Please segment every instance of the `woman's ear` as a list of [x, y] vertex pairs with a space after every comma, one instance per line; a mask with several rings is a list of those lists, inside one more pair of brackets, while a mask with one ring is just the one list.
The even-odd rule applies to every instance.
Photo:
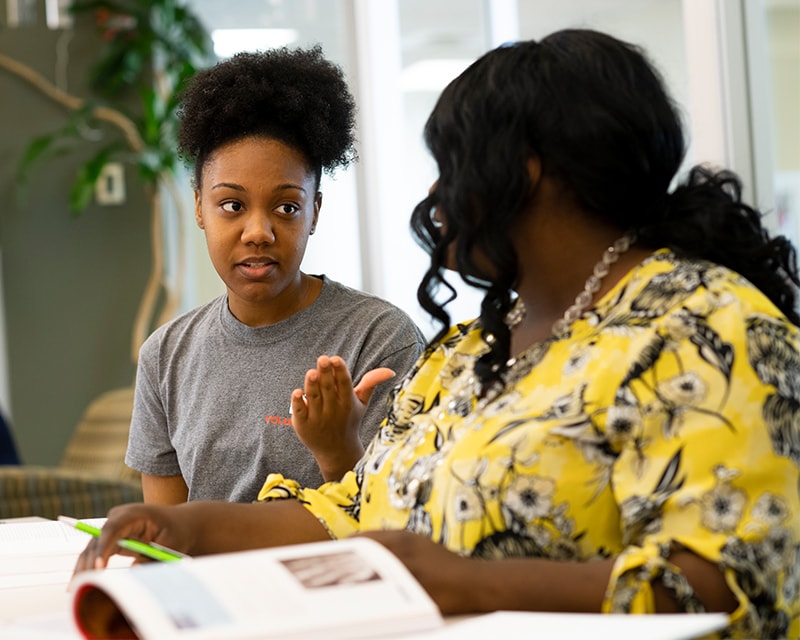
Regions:
[[531, 191], [535, 191], [539, 187], [539, 182], [542, 176], [542, 163], [539, 157], [531, 155], [527, 161], [527, 168], [531, 185]]
[[312, 222], [310, 229], [310, 235], [313, 235], [316, 229], [317, 223], [318, 223], [319, 213], [321, 209], [323, 196], [322, 193], [318, 191], [315, 196], [314, 205], [313, 209], [314, 211]]
[[204, 229], [204, 225], [201, 213], [200, 194], [198, 190], [194, 190], [195, 212], [195, 219], [197, 224], [200, 229]]

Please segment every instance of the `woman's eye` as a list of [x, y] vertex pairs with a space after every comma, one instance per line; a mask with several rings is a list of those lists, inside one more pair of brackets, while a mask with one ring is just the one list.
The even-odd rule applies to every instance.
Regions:
[[229, 201], [231, 202], [226, 202], [221, 205], [221, 208], [225, 211], [230, 213], [234, 213], [239, 212], [242, 208], [241, 203], [236, 201]]
[[287, 203], [279, 205], [275, 210], [282, 215], [291, 216], [295, 214], [299, 211], [299, 207], [292, 204]]

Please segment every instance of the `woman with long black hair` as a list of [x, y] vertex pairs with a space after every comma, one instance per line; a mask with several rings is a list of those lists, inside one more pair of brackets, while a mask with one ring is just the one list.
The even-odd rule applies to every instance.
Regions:
[[[100, 540], [90, 543], [77, 568], [104, 566], [121, 536], [151, 540], [196, 554], [367, 534], [385, 544], [404, 561], [446, 614], [504, 609], [626, 612], [723, 611], [731, 614], [725, 637], [797, 637], [800, 633], [800, 350], [795, 288], [800, 283], [794, 250], [786, 238], [768, 236], [758, 212], [742, 202], [740, 181], [732, 173], [699, 167], [671, 188], [686, 151], [680, 118], [656, 71], [637, 47], [591, 30], [567, 30], [486, 53], [445, 89], [427, 123], [424, 136], [440, 170], [438, 180], [414, 212], [411, 225], [432, 258], [419, 290], [420, 303], [446, 326], [451, 322], [440, 297], [449, 269], [485, 292], [478, 319], [443, 329], [405, 379], [378, 434], [352, 473], [313, 490], [277, 475], [268, 477], [256, 505], [194, 504], [173, 508], [128, 506], [112, 510]], [[293, 393], [294, 413], [303, 424], [317, 424], [344, 402], [341, 390], [352, 385], [345, 366], [337, 364], [306, 378], [305, 394]]]

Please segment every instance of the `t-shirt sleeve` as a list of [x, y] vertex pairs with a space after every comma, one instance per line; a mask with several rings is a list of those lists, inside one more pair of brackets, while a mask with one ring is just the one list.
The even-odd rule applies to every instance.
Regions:
[[142, 345], [137, 369], [134, 404], [125, 463], [133, 469], [146, 474], [160, 476], [179, 475], [181, 472], [176, 452], [170, 440], [167, 422], [155, 372], [158, 360], [158, 344], [154, 334]]
[[705, 318], [684, 308], [668, 319], [618, 389], [614, 406], [607, 413], [605, 427], [607, 434], [621, 428], [634, 434], [615, 462], [611, 478], [619, 508], [625, 548], [616, 560], [603, 606], [605, 612], [654, 612], [653, 582], [664, 584], [684, 611], [702, 611], [702, 606], [688, 581], [668, 558], [673, 551], [687, 549], [719, 567], [740, 605], [731, 617], [731, 630], [747, 637], [784, 637], [788, 625], [798, 632], [800, 573], [800, 501], [798, 497], [800, 454], [800, 361], [797, 328], [767, 312], [744, 315], [736, 302]]
[[365, 446], [371, 441], [387, 414], [393, 390], [411, 369], [424, 350], [425, 340], [421, 332], [411, 319], [399, 309], [387, 307], [374, 317], [372, 324], [368, 328], [364, 344], [358, 358], [357, 369], [353, 374], [355, 383], [368, 371], [381, 367], [387, 367], [395, 371], [395, 377], [388, 381], [377, 386], [371, 398], [361, 425], [361, 439]]

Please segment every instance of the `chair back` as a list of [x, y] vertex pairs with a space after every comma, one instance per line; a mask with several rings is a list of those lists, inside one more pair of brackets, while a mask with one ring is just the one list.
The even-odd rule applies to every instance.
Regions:
[[124, 387], [105, 392], [89, 403], [70, 440], [59, 464], [61, 468], [93, 473], [111, 479], [139, 479], [139, 474], [123, 464], [128, 442], [128, 437], [132, 413], [134, 391], [133, 387]]

